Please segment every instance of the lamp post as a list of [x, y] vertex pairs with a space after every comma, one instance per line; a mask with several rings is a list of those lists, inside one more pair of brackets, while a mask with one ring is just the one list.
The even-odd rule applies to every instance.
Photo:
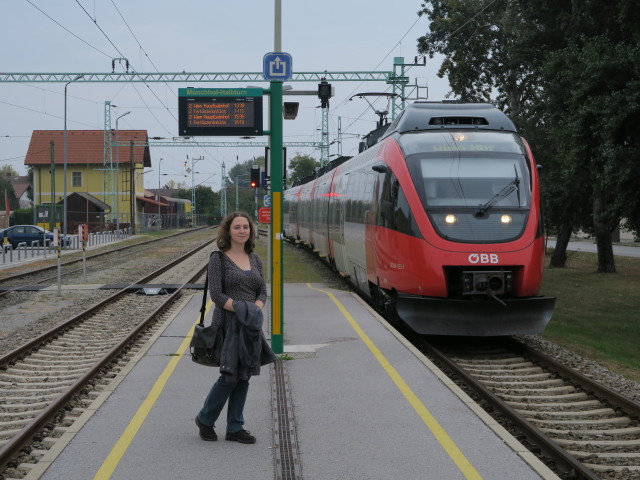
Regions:
[[80, 74], [75, 77], [72, 81], [66, 83], [64, 89], [64, 150], [63, 157], [64, 155], [63, 164], [64, 162], [63, 173], [64, 177], [63, 184], [64, 191], [63, 204], [63, 232], [66, 236], [67, 232], [67, 88], [70, 83], [84, 77], [84, 75]]
[[128, 111], [123, 114], [117, 117], [116, 122], [116, 167], [117, 165], [116, 184], [116, 230], [119, 231], [119, 206], [120, 202], [119, 195], [119, 134], [118, 123], [119, 119], [131, 113], [131, 111]]

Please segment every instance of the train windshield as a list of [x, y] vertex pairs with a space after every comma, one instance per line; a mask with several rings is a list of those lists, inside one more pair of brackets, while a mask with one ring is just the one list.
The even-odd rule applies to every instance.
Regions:
[[517, 134], [506, 132], [449, 130], [414, 133], [402, 135], [400, 143], [405, 153], [411, 174], [424, 207], [437, 231], [445, 238], [465, 242], [500, 242], [515, 239], [521, 234], [526, 224], [531, 198], [531, 178], [523, 144]]

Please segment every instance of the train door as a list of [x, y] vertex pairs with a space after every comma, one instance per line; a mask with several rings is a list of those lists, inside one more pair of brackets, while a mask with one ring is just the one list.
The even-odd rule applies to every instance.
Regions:
[[358, 286], [361, 290], [367, 292], [368, 288], [366, 270], [365, 247], [365, 224], [367, 205], [368, 204], [366, 195], [368, 173], [362, 169], [351, 173], [347, 189], [349, 195], [347, 203], [345, 207], [345, 250], [348, 256], [347, 260], [349, 269], [348, 273], [351, 277], [352, 282]]
[[381, 173], [376, 173], [372, 171], [367, 180], [367, 196], [369, 203], [365, 218], [365, 238], [366, 244], [365, 248], [367, 277], [370, 282], [377, 284], [377, 257], [376, 248], [377, 244], [376, 231], [377, 217], [379, 208], [380, 192], [380, 187], [385, 174]]
[[348, 194], [347, 190], [349, 174], [338, 176], [333, 192], [331, 192], [329, 206], [329, 243], [330, 249], [329, 254], [337, 271], [343, 274], [348, 274], [348, 268], [345, 258], [344, 232], [345, 210], [346, 199]]
[[327, 221], [327, 214], [329, 198], [330, 178], [327, 176], [321, 178], [315, 193], [315, 204], [314, 235], [314, 245], [316, 252], [321, 258], [325, 258], [328, 253], [327, 240], [328, 242]]

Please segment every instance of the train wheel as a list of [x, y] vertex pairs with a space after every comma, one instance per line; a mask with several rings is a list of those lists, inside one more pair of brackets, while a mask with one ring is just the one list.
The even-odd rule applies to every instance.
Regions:
[[378, 313], [380, 313], [387, 321], [391, 325], [397, 328], [401, 322], [396, 310], [395, 305], [394, 294], [383, 289], [376, 285], [370, 284], [371, 297], [373, 302], [374, 307]]
[[395, 305], [395, 301], [390, 301], [385, 304], [385, 317], [388, 323], [392, 326], [398, 328], [402, 323], [400, 318], [398, 315]]
[[380, 315], [385, 315], [385, 300], [384, 296], [381, 292], [381, 289], [376, 285], [370, 283], [369, 285], [372, 302], [375, 309]]

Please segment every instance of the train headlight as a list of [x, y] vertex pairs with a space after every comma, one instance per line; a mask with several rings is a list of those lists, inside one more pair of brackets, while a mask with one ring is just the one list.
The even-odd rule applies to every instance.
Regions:
[[463, 133], [457, 133], [455, 134], [454, 135], [454, 139], [459, 142], [460, 142], [464, 141], [466, 137], [465, 136]]
[[511, 223], [513, 219], [512, 218], [511, 216], [507, 214], [503, 214], [501, 217], [501, 223], [506, 225]]
[[449, 225], [452, 225], [458, 222], [456, 221], [458, 220], [456, 216], [452, 214], [449, 214], [445, 216], [445, 223]]

